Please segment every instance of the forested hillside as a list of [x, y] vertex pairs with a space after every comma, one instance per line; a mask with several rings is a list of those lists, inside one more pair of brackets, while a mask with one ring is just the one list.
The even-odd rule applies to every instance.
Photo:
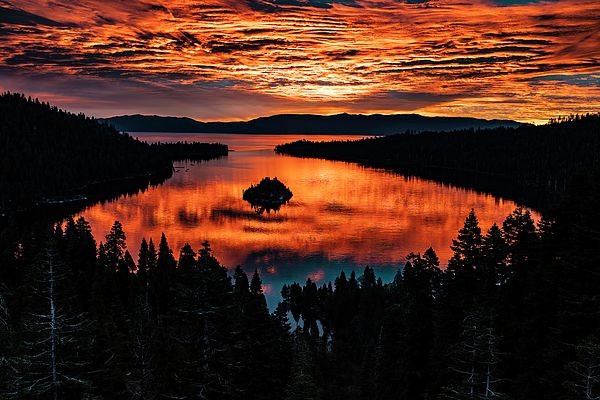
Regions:
[[585, 115], [556, 120], [541, 126], [526, 125], [516, 128], [500, 128], [481, 130], [464, 130], [449, 132], [428, 132], [417, 134], [405, 134], [355, 141], [319, 142], [301, 141], [277, 146], [276, 152], [303, 157], [310, 157], [357, 162], [371, 166], [391, 168], [403, 173], [419, 175], [431, 179], [445, 181], [490, 192], [538, 206], [548, 206], [543, 202], [565, 191], [571, 177], [600, 168], [600, 115]]
[[227, 146], [206, 144], [148, 145], [82, 114], [76, 115], [19, 94], [4, 93], [0, 97], [0, 180], [0, 210], [17, 207], [42, 196], [49, 197], [70, 193], [80, 193], [83, 187], [98, 182], [156, 174], [167, 175], [171, 172], [172, 159], [188, 156], [201, 158], [227, 155]]
[[502, 224], [482, 233], [474, 210], [470, 213], [452, 245], [454, 254], [443, 271], [433, 248], [407, 255], [406, 264], [391, 283], [384, 284], [368, 266], [359, 275], [342, 273], [334, 282], [302, 282], [283, 287], [282, 301], [273, 313], [268, 313], [258, 272], [248, 277], [240, 267], [228, 271], [215, 259], [207, 242], [197, 251], [187, 244], [175, 255], [164, 236], [143, 241], [138, 250], [128, 246], [121, 224], [117, 221], [98, 245], [86, 220], [69, 220], [50, 229], [38, 228], [6, 243], [0, 264], [0, 398], [15, 399], [341, 399], [504, 399], [527, 400], [592, 399], [600, 395], [600, 309], [599, 208], [600, 184], [598, 177], [576, 182], [560, 209], [536, 226], [526, 210], [517, 208]]

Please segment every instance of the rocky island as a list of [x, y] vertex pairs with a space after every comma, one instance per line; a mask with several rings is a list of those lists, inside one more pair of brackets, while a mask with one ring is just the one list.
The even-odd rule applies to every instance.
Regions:
[[265, 210], [278, 210], [280, 206], [288, 202], [292, 198], [293, 194], [289, 188], [276, 178], [264, 177], [258, 185], [252, 185], [243, 192], [243, 199], [247, 201], [261, 213]]

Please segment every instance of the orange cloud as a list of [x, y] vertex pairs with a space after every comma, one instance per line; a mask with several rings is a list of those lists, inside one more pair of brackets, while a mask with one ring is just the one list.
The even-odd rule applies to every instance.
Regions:
[[[76, 107], [103, 116], [113, 114], [121, 106], [132, 112], [152, 112], [177, 98], [185, 106], [172, 107], [183, 114], [203, 119], [245, 118], [280, 112], [383, 112], [414, 111], [430, 115], [461, 115], [540, 121], [559, 114], [594, 111], [600, 106], [600, 5], [597, 0], [565, 0], [506, 5], [490, 1], [431, 0], [422, 2], [389, 0], [324, 1], [188, 0], [122, 2], [113, 0], [19, 0], [3, 6], [0, 29], [5, 39], [0, 44], [0, 84], [4, 89], [22, 90], [51, 99], [73, 96]], [[118, 98], [126, 95], [124, 84], [132, 100], [124, 105]], [[89, 93], [96, 84], [102, 85], [101, 93]], [[36, 90], [38, 79], [46, 83], [43, 91]], [[220, 107], [209, 107], [216, 100]]]

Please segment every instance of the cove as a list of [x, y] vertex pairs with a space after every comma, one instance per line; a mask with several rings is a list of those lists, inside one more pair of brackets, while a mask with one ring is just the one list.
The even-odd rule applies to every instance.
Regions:
[[[175, 164], [175, 174], [163, 184], [133, 195], [123, 195], [112, 201], [96, 204], [79, 213], [90, 222], [97, 241], [102, 240], [116, 219], [121, 222], [127, 235], [127, 247], [136, 260], [141, 237], [152, 238], [157, 245], [163, 231], [177, 259], [180, 247], [187, 243], [197, 250], [203, 241], [208, 240], [215, 255], [224, 266], [231, 270], [240, 264], [247, 273], [259, 270], [269, 307], [275, 307], [282, 284], [312, 279], [320, 285], [334, 279], [344, 269], [348, 275], [354, 269], [358, 276], [365, 266], [373, 267], [384, 281], [391, 280], [410, 252], [422, 252], [433, 246], [444, 266], [451, 255], [450, 246], [469, 211], [474, 208], [484, 233], [494, 222], [499, 224], [518, 206], [513, 201], [486, 194], [349, 163], [278, 155], [273, 152], [274, 145], [301, 139], [302, 135], [216, 135], [136, 134], [140, 139], [150, 141], [193, 140], [228, 144], [231, 151], [227, 157], [205, 162], [182, 162]], [[295, 196], [277, 211], [257, 213], [242, 197], [243, 190], [267, 176], [276, 177], [291, 189]], [[310, 136], [310, 140], [356, 139], [357, 136]], [[534, 212], [533, 216], [537, 221], [540, 215]]]

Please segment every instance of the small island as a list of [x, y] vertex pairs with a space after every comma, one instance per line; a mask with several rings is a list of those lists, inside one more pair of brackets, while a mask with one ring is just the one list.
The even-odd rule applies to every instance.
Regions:
[[252, 185], [243, 192], [243, 199], [248, 202], [260, 213], [267, 211], [273, 210], [277, 211], [282, 205], [286, 203], [292, 198], [293, 194], [289, 188], [276, 178], [264, 177], [258, 185]]

